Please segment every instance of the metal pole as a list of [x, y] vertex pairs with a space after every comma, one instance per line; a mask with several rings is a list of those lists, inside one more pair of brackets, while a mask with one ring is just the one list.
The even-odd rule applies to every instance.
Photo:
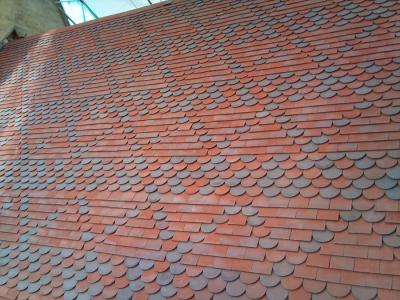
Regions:
[[74, 25], [76, 24], [66, 13], [62, 5], [62, 2], [70, 2], [68, 1], [55, 1], [55, 3], [54, 3], [58, 10], [61, 14], [64, 20], [64, 22], [66, 26], [71, 25], [67, 22], [69, 21]]
[[86, 19], [84, 9], [85, 8], [83, 4], [81, 3], [82, 17], [84, 22], [86, 22]]
[[92, 9], [88, 6], [84, 0], [79, 0], [89, 11], [94, 18], [97, 19], [98, 17]]
[[66, 16], [70, 22], [74, 25], [76, 24], [67, 14]]

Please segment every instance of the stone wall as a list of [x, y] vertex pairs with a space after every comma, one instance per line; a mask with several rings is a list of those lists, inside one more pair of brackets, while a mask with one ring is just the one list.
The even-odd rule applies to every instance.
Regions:
[[0, 0], [0, 39], [2, 39], [15, 29], [16, 33], [20, 36], [30, 35], [45, 32], [51, 29], [60, 28], [65, 26], [64, 20], [54, 1], [50, 0]]

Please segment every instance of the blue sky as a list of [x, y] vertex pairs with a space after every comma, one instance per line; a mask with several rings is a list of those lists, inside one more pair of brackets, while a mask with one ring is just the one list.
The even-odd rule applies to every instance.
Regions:
[[[149, 4], [147, 0], [84, 0], [87, 4], [95, 13], [98, 17], [102, 17], [126, 11], [145, 6]], [[66, 12], [73, 21], [78, 24], [87, 21], [95, 18], [90, 14], [89, 10], [82, 5], [79, 0], [60, 0]], [[162, 1], [161, 0], [149, 0], [153, 3], [157, 3]]]

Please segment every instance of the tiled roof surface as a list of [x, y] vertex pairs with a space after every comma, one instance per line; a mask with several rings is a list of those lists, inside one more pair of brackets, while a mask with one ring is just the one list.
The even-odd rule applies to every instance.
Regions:
[[238, 297], [245, 299], [332, 299], [400, 299], [400, 122], [400, 5], [398, 1], [378, 0], [326, 1], [197, 1], [175, 2], [21, 40], [11, 42], [0, 53], [0, 296], [4, 298], [125, 299], [134, 298], [223, 299]]

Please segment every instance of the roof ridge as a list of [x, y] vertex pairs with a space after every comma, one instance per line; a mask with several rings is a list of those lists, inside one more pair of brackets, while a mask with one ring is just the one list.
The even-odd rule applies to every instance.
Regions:
[[[163, 1], [149, 5], [134, 9], [123, 12], [118, 13], [111, 15], [102, 17], [92, 20], [87, 21], [82, 23], [72, 25], [60, 28], [53, 29], [45, 32], [26, 36], [23, 40], [35, 39], [39, 37], [51, 35], [60, 33], [64, 32], [73, 31], [79, 28], [85, 27], [89, 25], [100, 24], [100, 23], [112, 21], [112, 20], [122, 18], [120, 17], [133, 16], [145, 12], [152, 10], [156, 10], [164, 6], [168, 5], [172, 3], [177, 3], [187, 1], [185, 0], [163, 0]], [[17, 40], [13, 43], [16, 43], [21, 40]]]

